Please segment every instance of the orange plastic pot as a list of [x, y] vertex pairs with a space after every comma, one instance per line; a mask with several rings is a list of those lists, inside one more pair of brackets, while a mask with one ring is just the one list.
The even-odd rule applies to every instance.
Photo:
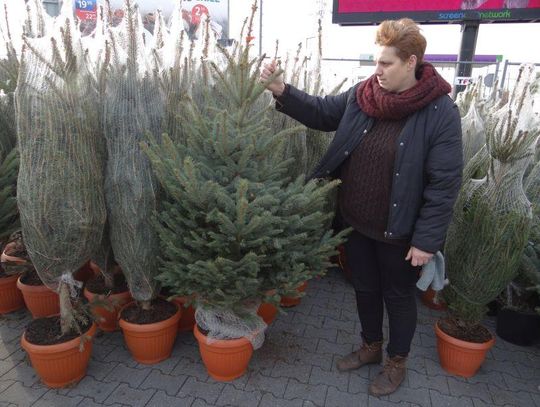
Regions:
[[[280, 305], [283, 307], [291, 307], [296, 306], [301, 303], [301, 298], [299, 297], [290, 297], [285, 296], [281, 297]], [[300, 285], [297, 289], [298, 292], [303, 292], [306, 290], [307, 286], [307, 281]]]
[[78, 382], [85, 376], [91, 354], [92, 346], [92, 338], [96, 331], [96, 325], [92, 324], [91, 328], [83, 335], [90, 339], [85, 342], [82, 353], [79, 348], [81, 341], [81, 337], [76, 338], [63, 343], [51, 345], [36, 345], [27, 341], [24, 333], [21, 339], [21, 344], [23, 348], [28, 354], [31, 361], [32, 365], [40, 377], [44, 384], [51, 388], [57, 388], [66, 387]]
[[194, 327], [195, 323], [195, 310], [191, 304], [187, 308], [183, 305], [188, 301], [188, 297], [175, 297], [172, 301], [177, 304], [182, 311], [182, 314], [179, 323], [178, 328], [179, 332], [192, 331]]
[[178, 331], [178, 325], [181, 315], [181, 311], [179, 307], [176, 313], [171, 317], [163, 321], [149, 324], [136, 324], [128, 322], [121, 318], [122, 311], [133, 303], [130, 303], [123, 306], [119, 313], [119, 325], [123, 332], [125, 342], [133, 357], [138, 362], [144, 364], [154, 364], [162, 361], [168, 358], [171, 354]]
[[24, 301], [22, 293], [17, 287], [17, 281], [20, 275], [11, 275], [11, 276], [0, 277], [0, 314], [8, 313], [19, 309], [24, 307]]
[[435, 327], [435, 331], [437, 339], [437, 347], [439, 358], [442, 368], [450, 373], [467, 378], [474, 376], [484, 361], [487, 351], [495, 344], [495, 339], [492, 335], [492, 339], [484, 343], [473, 343], [454, 338], [442, 331], [436, 322]]
[[272, 304], [264, 302], [258, 307], [257, 313], [264, 321], [267, 325], [270, 325], [274, 320], [276, 316], [278, 311], [277, 307]]
[[226, 340], [212, 340], [210, 344], [207, 337], [201, 333], [196, 325], [194, 328], [194, 334], [199, 344], [199, 348], [203, 362], [207, 369], [209, 375], [214, 379], [218, 381], [231, 381], [243, 375], [246, 371], [248, 365], [253, 353], [253, 348], [250, 342], [245, 338]]
[[445, 310], [447, 307], [445, 302], [437, 295], [437, 291], [434, 290], [430, 287], [428, 287], [427, 290], [422, 293], [421, 298], [423, 304], [427, 307], [431, 309], [438, 310]]
[[93, 313], [98, 316], [97, 321], [98, 327], [103, 331], [108, 332], [112, 332], [119, 329], [118, 318], [118, 312], [127, 303], [133, 301], [129, 291], [113, 294], [106, 295], [106, 296], [90, 292], [86, 287], [84, 290], [84, 296], [91, 302], [96, 298], [106, 302], [110, 304], [111, 310], [109, 310], [101, 306], [93, 306], [92, 309]]
[[27, 285], [21, 282], [20, 276], [17, 281], [17, 286], [21, 291], [26, 305], [34, 318], [45, 317], [58, 314], [60, 313], [59, 300], [58, 294], [44, 285], [36, 286]]

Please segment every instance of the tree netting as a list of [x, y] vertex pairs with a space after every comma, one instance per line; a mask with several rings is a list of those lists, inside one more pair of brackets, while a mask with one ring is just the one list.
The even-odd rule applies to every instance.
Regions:
[[[472, 324], [479, 323], [484, 313], [486, 304], [495, 298], [516, 274], [529, 234], [531, 222], [531, 205], [523, 189], [523, 176], [532, 156], [540, 130], [538, 119], [532, 110], [531, 81], [533, 74], [533, 66], [522, 66], [516, 87], [508, 104], [488, 116], [486, 132], [487, 144], [470, 161], [465, 170], [465, 180], [456, 204], [453, 218], [448, 231], [445, 249], [450, 286], [444, 291], [452, 313], [461, 319]], [[482, 179], [467, 179], [475, 173], [470, 167], [478, 165], [487, 158], [489, 164], [488, 175]]]
[[82, 45], [71, 15], [71, 7], [64, 6], [59, 25], [52, 35], [39, 38], [25, 38], [16, 95], [17, 126], [20, 160], [17, 195], [25, 244], [31, 259], [41, 279], [49, 288], [61, 292], [63, 323], [73, 318], [64, 314], [70, 310], [68, 289], [72, 297], [77, 295], [72, 274], [88, 261], [100, 243], [106, 216], [103, 188], [102, 164], [103, 156], [101, 131], [97, 127], [99, 113], [95, 107], [97, 96], [94, 82], [86, 70]]
[[148, 133], [157, 137], [161, 134], [162, 114], [164, 108], [163, 97], [154, 73], [148, 65], [142, 30], [142, 23], [137, 5], [133, 6], [130, 0], [126, 0], [125, 14], [122, 23], [117, 27], [109, 29], [109, 38], [111, 50], [111, 61], [107, 75], [106, 94], [104, 106], [104, 128], [108, 156], [105, 177], [105, 192], [110, 229], [109, 236], [115, 258], [124, 271], [133, 297], [137, 300], [146, 303], [156, 297], [156, 282], [154, 278], [157, 271], [158, 241], [151, 224], [151, 216], [157, 207], [158, 188], [148, 159], [139, 146]]

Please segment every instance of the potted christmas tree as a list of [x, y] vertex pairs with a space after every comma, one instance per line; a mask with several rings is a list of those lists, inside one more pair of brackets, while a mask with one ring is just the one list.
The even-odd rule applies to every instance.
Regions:
[[[464, 183], [456, 204], [445, 247], [447, 272], [450, 283], [445, 289], [444, 296], [449, 308], [449, 317], [438, 321], [435, 328], [438, 342], [438, 351], [442, 366], [451, 373], [467, 377], [473, 376], [483, 362], [486, 352], [494, 344], [494, 337], [481, 323], [488, 303], [496, 298], [516, 274], [529, 234], [532, 219], [531, 206], [523, 190], [523, 176], [533, 153], [540, 130], [538, 120], [532, 111], [531, 90], [532, 66], [523, 66], [513, 95], [507, 105], [491, 114], [486, 131], [487, 144], [470, 161], [464, 170]], [[486, 161], [488, 165], [488, 175], [480, 180], [471, 177]]]
[[106, 76], [104, 112], [104, 125], [108, 159], [105, 171], [105, 193], [109, 226], [109, 237], [114, 256], [126, 277], [134, 302], [125, 306], [120, 312], [120, 324], [127, 345], [136, 360], [142, 363], [156, 363], [170, 356], [178, 330], [178, 321], [181, 315], [177, 305], [157, 297], [159, 290], [154, 277], [157, 273], [158, 240], [151, 224], [151, 216], [157, 207], [159, 190], [148, 159], [139, 146], [146, 134], [159, 135], [162, 130], [164, 104], [156, 69], [151, 69], [138, 7], [130, 0], [125, 0], [124, 18], [118, 27], [110, 28], [107, 40], [111, 59], [106, 60]]
[[101, 133], [97, 126], [95, 103], [96, 98], [95, 84], [84, 68], [84, 53], [73, 19], [71, 4], [65, 2], [57, 25], [48, 19], [39, 1], [32, 4], [36, 11], [29, 17], [30, 21], [39, 21], [39, 35], [26, 34], [15, 98], [17, 107], [17, 133], [19, 140], [20, 166], [17, 187], [17, 197], [25, 246], [41, 280], [50, 288], [58, 292], [60, 297], [60, 316], [36, 319], [28, 325], [20, 341], [43, 382], [50, 387], [62, 387], [78, 381], [84, 376], [91, 352], [91, 339], [97, 329], [80, 302], [80, 284], [72, 275], [87, 262], [100, 243], [106, 216], [103, 188], [102, 166], [103, 154]]
[[293, 293], [301, 283], [323, 272], [329, 264], [328, 259], [342, 239], [342, 235], [335, 236], [325, 228], [332, 215], [325, 211], [328, 194], [338, 184], [312, 181], [306, 184], [303, 176], [291, 181], [286, 171], [290, 161], [282, 159], [281, 145], [291, 130], [273, 133], [267, 119], [268, 104], [263, 108], [259, 102], [265, 88], [257, 81], [262, 58], [249, 58], [251, 31], [250, 23], [245, 44], [237, 44], [231, 52], [219, 49], [226, 63], [223, 69], [211, 62], [208, 81], [199, 83], [198, 95], [185, 101], [182, 108], [185, 143], [174, 143], [166, 135], [161, 142], [150, 140], [147, 153], [167, 197], [157, 215], [156, 228], [161, 242], [162, 258], [158, 279], [178, 296], [192, 296], [196, 306], [196, 325], [194, 331], [199, 344], [202, 357], [210, 375], [217, 380], [233, 380], [244, 373], [254, 348], [262, 345], [266, 325], [256, 313], [262, 300], [277, 302], [280, 295]]

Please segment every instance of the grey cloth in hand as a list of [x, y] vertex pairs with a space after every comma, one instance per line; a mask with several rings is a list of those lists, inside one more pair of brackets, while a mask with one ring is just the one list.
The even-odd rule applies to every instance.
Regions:
[[430, 261], [422, 267], [422, 274], [416, 285], [420, 290], [425, 291], [431, 284], [431, 288], [436, 291], [439, 291], [443, 289], [445, 284], [445, 265], [444, 258], [443, 254], [439, 251], [437, 251]]

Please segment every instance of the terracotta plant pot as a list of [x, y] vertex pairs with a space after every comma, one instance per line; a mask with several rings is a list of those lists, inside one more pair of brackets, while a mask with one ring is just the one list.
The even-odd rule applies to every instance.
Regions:
[[20, 276], [17, 281], [17, 286], [21, 291], [24, 298], [24, 302], [34, 318], [44, 317], [58, 314], [60, 313], [59, 300], [58, 294], [44, 285], [37, 286], [27, 285], [21, 282]]
[[182, 312], [178, 327], [179, 332], [193, 331], [195, 323], [195, 310], [192, 305], [191, 305], [186, 308], [185, 309], [184, 304], [188, 301], [187, 297], [176, 297], [171, 300], [178, 305]]
[[467, 342], [453, 337], [442, 331], [436, 322], [435, 329], [437, 340], [437, 347], [440, 361], [442, 368], [451, 373], [460, 376], [468, 378], [474, 376], [484, 361], [487, 351], [494, 345], [495, 341], [494, 337], [490, 340], [484, 343], [477, 343]]
[[422, 292], [421, 299], [423, 304], [427, 307], [431, 309], [438, 310], [444, 310], [447, 308], [446, 304], [442, 298], [438, 294], [437, 296], [437, 292], [430, 287], [428, 287], [426, 291]]
[[218, 381], [231, 381], [243, 375], [246, 371], [248, 365], [253, 353], [253, 348], [250, 342], [245, 338], [226, 340], [213, 340], [209, 344], [207, 337], [201, 333], [196, 325], [194, 328], [194, 334], [199, 344], [199, 348], [203, 362], [207, 369], [209, 375], [214, 379]]
[[96, 306], [92, 307], [92, 312], [98, 316], [96, 323], [102, 331], [111, 332], [119, 330], [118, 315], [119, 310], [126, 304], [133, 300], [129, 291], [113, 294], [106, 295], [106, 296], [90, 292], [86, 287], [84, 290], [84, 296], [91, 302], [96, 298], [109, 303], [112, 310], [109, 310], [101, 306]]
[[[280, 305], [283, 307], [290, 307], [297, 306], [301, 301], [301, 297], [290, 297], [284, 296], [282, 297], [281, 298]], [[303, 292], [306, 290], [307, 286], [307, 281], [300, 285], [297, 289], [298, 292]]]
[[76, 338], [63, 343], [51, 345], [36, 345], [27, 341], [24, 333], [21, 339], [21, 344], [23, 348], [28, 354], [31, 361], [32, 365], [40, 377], [44, 384], [51, 388], [55, 388], [66, 387], [78, 382], [85, 376], [92, 349], [92, 343], [91, 339], [96, 331], [96, 325], [92, 324], [90, 328], [84, 335], [91, 338], [84, 343], [84, 348], [81, 353], [79, 349], [81, 337]]
[[4, 314], [20, 309], [24, 307], [24, 301], [22, 293], [17, 287], [17, 281], [20, 275], [12, 275], [10, 276], [0, 277], [0, 314]]
[[171, 317], [163, 321], [147, 324], [136, 324], [128, 322], [121, 318], [122, 311], [133, 303], [125, 304], [119, 312], [119, 325], [123, 332], [125, 342], [133, 357], [138, 362], [144, 364], [154, 364], [162, 361], [168, 358], [171, 354], [178, 331], [178, 324], [181, 317], [181, 311], [179, 307], [176, 313]]
[[277, 307], [272, 304], [264, 302], [258, 307], [257, 313], [264, 321], [267, 325], [270, 325], [274, 320], [276, 316], [278, 311]]

